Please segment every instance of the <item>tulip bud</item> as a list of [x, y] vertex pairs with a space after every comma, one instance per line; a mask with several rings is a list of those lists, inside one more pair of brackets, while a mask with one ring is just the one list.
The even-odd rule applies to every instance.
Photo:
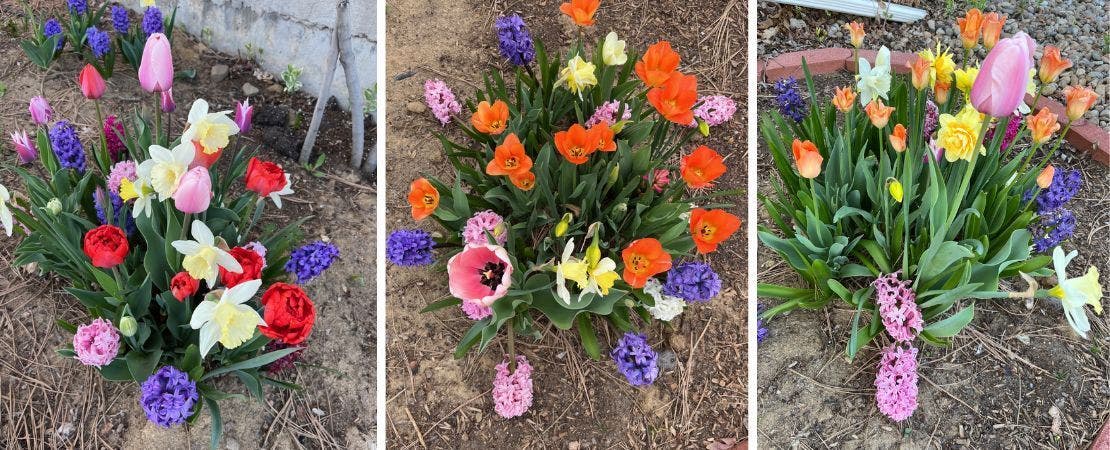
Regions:
[[174, 71], [171, 48], [167, 37], [161, 33], [154, 33], [149, 36], [145, 45], [138, 71], [138, 75], [142, 88], [148, 92], [162, 92], [172, 88]]
[[172, 88], [161, 92], [161, 110], [166, 113], [170, 113], [174, 112], [176, 108], [176, 104], [173, 98]]
[[120, 319], [119, 326], [119, 330], [121, 335], [128, 337], [134, 336], [138, 330], [138, 325], [136, 319], [130, 316], [125, 316]]
[[62, 204], [58, 198], [53, 198], [46, 204], [46, 209], [48, 213], [54, 216], [58, 215], [62, 209]]
[[239, 128], [242, 135], [249, 132], [252, 127], [252, 122], [254, 107], [249, 104], [249, 99], [242, 102], [238, 102], [235, 108], [234, 121]]
[[614, 218], [618, 220], [622, 219], [624, 215], [628, 209], [627, 203], [621, 202], [615, 206], [613, 210]]
[[102, 97], [106, 89], [105, 81], [95, 67], [90, 64], [88, 64], [78, 73], [77, 81], [82, 93], [87, 99], [94, 100]]
[[610, 171], [608, 178], [608, 184], [612, 185], [618, 180], [619, 174], [619, 165], [613, 167]]
[[212, 197], [211, 184], [211, 178], [207, 169], [199, 166], [191, 169], [182, 176], [178, 187], [173, 196], [176, 208], [180, 211], [189, 214], [193, 214], [203, 212], [208, 209]]
[[1055, 168], [1051, 165], [1047, 165], [1041, 172], [1036, 179], [1036, 182], [1039, 188], [1046, 189], [1050, 187], [1055, 173]]
[[47, 125], [51, 119], [53, 111], [46, 99], [41, 96], [35, 96], [30, 101], [28, 109], [33, 122], [37, 125]]
[[899, 180], [892, 178], [888, 178], [887, 183], [889, 192], [892, 198], [899, 203], [901, 203], [903, 199], [904, 192], [903, 187]]
[[556, 225], [555, 230], [555, 237], [561, 237], [565, 235], [569, 228], [569, 224], [573, 219], [573, 215], [570, 213], [565, 213], [562, 217], [560, 222]]
[[21, 164], [27, 164], [37, 159], [38, 155], [38, 151], [30, 138], [25, 131], [20, 131], [11, 133], [13, 145]]

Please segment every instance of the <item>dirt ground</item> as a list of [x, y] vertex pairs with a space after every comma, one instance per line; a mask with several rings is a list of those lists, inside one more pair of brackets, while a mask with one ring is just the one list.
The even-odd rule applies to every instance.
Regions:
[[[305, 287], [317, 306], [318, 318], [300, 366], [277, 377], [307, 387], [301, 392], [267, 390], [267, 401], [236, 400], [221, 402], [227, 448], [368, 448], [375, 438], [373, 365], [375, 343], [374, 284], [374, 183], [346, 169], [350, 138], [350, 116], [333, 105], [328, 109], [316, 148], [328, 156], [324, 164], [313, 172], [299, 166], [288, 155], [300, 148], [315, 99], [299, 94], [288, 96], [272, 83], [255, 79], [253, 63], [217, 53], [190, 36], [177, 32], [174, 51], [177, 70], [196, 70], [196, 79], [177, 81], [174, 90], [179, 111], [174, 115], [179, 133], [192, 99], [202, 96], [219, 109], [230, 109], [242, 97], [241, 86], [249, 81], [263, 91], [251, 100], [256, 105], [255, 128], [245, 138], [263, 157], [280, 162], [293, 176], [294, 194], [285, 198], [285, 209], [267, 208], [264, 221], [280, 224], [308, 215], [314, 217], [302, 227], [304, 241], [328, 239], [340, 248], [341, 258], [324, 276]], [[14, 242], [0, 240], [0, 351], [0, 448], [207, 448], [209, 432], [207, 415], [194, 426], [166, 430], [149, 423], [138, 404], [138, 385], [102, 381], [97, 373], [55, 353], [71, 336], [53, 324], [56, 316], [78, 324], [89, 320], [76, 300], [62, 291], [64, 280], [27, 273], [11, 264]], [[8, 88], [0, 100], [0, 128], [4, 133], [30, 127], [26, 101], [36, 94], [49, 98], [57, 116], [77, 123], [83, 141], [87, 143], [97, 134], [94, 106], [83, 99], [73, 80], [81, 65], [76, 56], [66, 55], [45, 72], [30, 64], [17, 45], [23, 35], [21, 3], [9, 0], [0, 1], [0, 20], [5, 30], [0, 39], [0, 60], [9, 62], [0, 70], [0, 83]], [[107, 111], [129, 113], [145, 99], [132, 69], [120, 60], [103, 101]], [[217, 63], [232, 66], [228, 79], [213, 84], [208, 69]], [[58, 13], [64, 2], [32, 1], [34, 11]], [[0, 182], [15, 192], [23, 189], [13, 173], [0, 169]], [[222, 389], [245, 392], [237, 383], [228, 381]], [[3, 154], [4, 161], [13, 161], [10, 153]], [[10, 142], [0, 145], [8, 153]]]
[[[699, 448], [746, 438], [745, 262], [743, 233], [739, 233], [710, 259], [727, 284], [721, 296], [709, 304], [690, 308], [669, 340], [658, 327], [647, 331], [656, 350], [677, 355], [677, 367], [665, 370], [654, 387], [638, 389], [629, 386], [616, 371], [612, 361], [590, 361], [577, 343], [577, 335], [547, 332], [542, 342], [517, 343], [534, 367], [535, 400], [529, 414], [508, 421], [493, 413], [490, 391], [493, 370], [505, 348], [498, 340], [486, 352], [455, 361], [450, 352], [470, 323], [456, 308], [423, 315], [417, 312], [427, 304], [448, 295], [442, 266], [424, 270], [387, 267], [388, 422], [385, 431], [393, 448], [413, 448]], [[420, 112], [424, 80], [442, 78], [462, 97], [471, 95], [482, 71], [501, 65], [492, 21], [501, 14], [520, 12], [535, 37], [551, 47], [564, 44], [576, 30], [560, 18], [557, 2], [392, 0], [387, 2], [388, 152], [388, 228], [414, 228], [405, 199], [410, 181], [425, 172], [451, 178], [432, 133], [442, 129], [429, 112]], [[699, 74], [701, 92], [727, 94], [737, 101], [741, 111], [729, 126], [716, 129], [706, 143], [726, 155], [730, 171], [720, 188], [743, 187], [746, 146], [744, 137], [745, 9], [743, 1], [700, 2], [696, 7], [682, 2], [605, 1], [597, 14], [598, 25], [588, 31], [589, 39], [599, 39], [612, 29], [640, 51], [659, 39], [669, 39], [683, 58], [683, 69]], [[743, 217], [744, 196], [738, 197], [734, 213]], [[609, 348], [615, 336], [602, 336], [602, 348]]]
[[[875, 407], [873, 383], [880, 350], [874, 345], [862, 350], [855, 362], [849, 362], [844, 353], [854, 311], [839, 301], [820, 311], [805, 310], [778, 317], [767, 323], [771, 335], [759, 347], [759, 443], [770, 448], [1042, 448], [1085, 449], [1110, 416], [1110, 320], [1092, 315], [1091, 340], [1081, 340], [1068, 328], [1059, 305], [1040, 300], [1031, 311], [1019, 302], [978, 302], [975, 321], [946, 348], [924, 346], [919, 357], [919, 407], [913, 416], [901, 424], [890, 421]], [[1097, 235], [1110, 224], [1110, 213], [1107, 208], [1110, 178], [1107, 168], [1065, 146], [1052, 161], [1058, 168], [1081, 169], [1086, 184], [1068, 207], [1077, 214], [1078, 230], [1064, 248], [1081, 250], [1072, 267], [1075, 272], [1094, 264], [1102, 274], [1110, 270], [1110, 250]], [[759, 245], [759, 281], [798, 286], [801, 280], [769, 249]], [[850, 77], [840, 73], [815, 80], [819, 97], [829, 99], [834, 87], [850, 84]], [[760, 86], [759, 110], [774, 108], [770, 84]], [[760, 173], [773, 173], [769, 155], [761, 145]], [[770, 178], [759, 179], [761, 192], [772, 193]], [[761, 225], [772, 226], [764, 208], [759, 208]]]

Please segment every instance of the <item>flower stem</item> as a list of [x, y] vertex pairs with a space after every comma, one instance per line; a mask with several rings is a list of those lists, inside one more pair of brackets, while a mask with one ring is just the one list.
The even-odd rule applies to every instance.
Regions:
[[515, 373], [516, 367], [515, 335], [515, 317], [510, 319], [509, 318], [507, 334], [509, 357], [509, 373]]

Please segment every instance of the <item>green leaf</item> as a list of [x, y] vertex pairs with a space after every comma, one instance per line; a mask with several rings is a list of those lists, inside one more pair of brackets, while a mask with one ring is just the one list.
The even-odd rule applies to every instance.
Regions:
[[159, 349], [149, 353], [133, 350], [127, 353], [125, 357], [127, 368], [133, 379], [140, 383], [146, 380], [156, 369], [162, 355], [162, 350]]
[[974, 316], [974, 302], [958, 312], [943, 320], [928, 325], [923, 329], [922, 334], [934, 338], [947, 338], [955, 335], [970, 323]]
[[594, 330], [588, 315], [579, 315], [576, 320], [578, 332], [580, 336], [583, 347], [589, 357], [595, 360], [600, 360], [601, 355], [598, 341]]
[[132, 375], [124, 358], [116, 358], [109, 364], [100, 368], [101, 377], [111, 381], [137, 381]]
[[445, 308], [453, 306], [459, 305], [463, 302], [459, 299], [454, 297], [449, 297], [434, 302], [429, 304], [419, 312], [422, 313], [426, 313], [436, 311]]
[[250, 369], [264, 366], [292, 353], [302, 349], [304, 347], [290, 347], [265, 353], [247, 360], [221, 367], [206, 373], [202, 376], [200, 381], [208, 380], [220, 375], [238, 370]]

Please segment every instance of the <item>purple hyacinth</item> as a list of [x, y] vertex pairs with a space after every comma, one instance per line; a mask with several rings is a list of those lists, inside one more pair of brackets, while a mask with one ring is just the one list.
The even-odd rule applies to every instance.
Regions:
[[719, 294], [722, 283], [720, 278], [708, 264], [699, 262], [687, 262], [676, 265], [667, 273], [667, 280], [663, 287], [663, 294], [684, 299], [688, 302], [703, 302], [708, 301]]
[[529, 64], [533, 60], [535, 55], [534, 44], [530, 33], [521, 17], [517, 13], [499, 18], [494, 22], [499, 41], [499, 48], [502, 55], [513, 65], [522, 66]]
[[[277, 373], [285, 371], [295, 367], [296, 362], [302, 359], [303, 348], [286, 355], [263, 367], [263, 370], [270, 373]], [[276, 340], [274, 340], [264, 346], [264, 353], [267, 353], [295, 346]], [[304, 347], [303, 343], [296, 346]]]
[[99, 223], [114, 225], [123, 228], [127, 235], [133, 235], [137, 228], [133, 217], [129, 214], [123, 215], [123, 211], [124, 202], [119, 195], [111, 191], [107, 191], [107, 198], [111, 200], [112, 219], [109, 223], [107, 215], [105, 197], [106, 191], [102, 188], [98, 187], [94, 192], [93, 196], [94, 200], [94, 207]]
[[199, 398], [196, 383], [190, 379], [188, 374], [172, 366], [163, 366], [142, 383], [140, 403], [149, 420], [158, 426], [167, 428], [184, 423], [192, 415], [192, 411]]
[[906, 348], [896, 344], [883, 348], [875, 382], [877, 406], [881, 412], [894, 421], [900, 422], [910, 417], [918, 406], [918, 389], [917, 358], [918, 350], [910, 346]]
[[118, 34], [128, 34], [130, 27], [130, 20], [128, 10], [124, 7], [120, 5], [113, 5], [111, 15], [113, 27]]
[[1029, 229], [1033, 236], [1033, 246], [1035, 252], [1044, 253], [1049, 251], [1074, 234], [1076, 227], [1076, 219], [1073, 212], [1065, 208], [1059, 208], [1039, 216], [1036, 222], [1030, 225]]
[[86, 41], [94, 56], [99, 59], [108, 53], [111, 49], [111, 42], [108, 33], [100, 30], [95, 27], [91, 27], [86, 30]]
[[74, 127], [67, 121], [62, 120], [55, 123], [48, 133], [49, 138], [53, 151], [59, 160], [61, 167], [69, 169], [74, 169], [81, 173], [85, 172], [86, 164], [85, 151]]
[[328, 269], [339, 255], [339, 250], [334, 244], [318, 241], [306, 245], [293, 251], [290, 255], [289, 259], [284, 268], [286, 272], [295, 275], [297, 282], [303, 284], [318, 276]]
[[103, 132], [105, 135], [105, 142], [111, 158], [114, 161], [118, 161], [127, 150], [126, 146], [123, 140], [125, 136], [125, 130], [121, 121], [114, 115], [108, 115], [105, 119], [103, 126]]
[[807, 105], [805, 100], [800, 93], [797, 84], [797, 80], [792, 77], [777, 81], [774, 86], [774, 90], [776, 94], [775, 102], [779, 109], [780, 113], [799, 123], [804, 119], [807, 113]]
[[1077, 170], [1057, 170], [1053, 177], [1052, 182], [1048, 188], [1041, 191], [1036, 198], [1037, 208], [1038, 214], [1045, 214], [1061, 207], [1073, 198], [1078, 192], [1083, 185], [1082, 174]]
[[82, 15], [86, 13], [88, 9], [88, 5], [87, 0], [67, 0], [68, 7], [70, 11], [79, 15]]
[[659, 374], [657, 363], [657, 356], [648, 343], [645, 335], [637, 333], [626, 332], [618, 342], [616, 347], [610, 353], [619, 370], [626, 378], [631, 385], [636, 386], [650, 385], [656, 380]]
[[[1020, 113], [1015, 112], [1008, 123], [1006, 130], [1001, 142], [1000, 150], [1005, 152], [1014, 141], [1023, 121]], [[992, 142], [995, 134], [996, 127], [991, 127], [987, 132], [984, 139], [984, 144]]]
[[433, 251], [435, 243], [430, 234], [423, 230], [417, 229], [413, 230], [395, 230], [387, 237], [386, 250], [388, 260], [397, 266], [422, 266], [434, 263]]
[[[757, 344], [761, 343], [768, 337], [769, 333], [769, 329], [764, 326], [763, 318], [757, 318]], [[762, 303], [757, 303], [757, 314], [761, 314], [765, 308]]]
[[155, 33], [162, 33], [164, 30], [163, 16], [161, 10], [155, 6], [146, 7], [143, 17], [142, 24], [142, 28], [145, 34], [148, 36]]
[[922, 313], [916, 302], [916, 295], [911, 287], [911, 280], [900, 280], [899, 276], [900, 270], [896, 272], [878, 277], [871, 283], [875, 290], [875, 299], [885, 330], [898, 342], [910, 342], [922, 331], [924, 323]]
[[932, 137], [937, 130], [939, 125], [939, 107], [931, 100], [927, 100], [925, 111], [924, 127], [925, 137]]
[[55, 36], [60, 36], [55, 46], [55, 50], [61, 50], [65, 43], [65, 39], [60, 22], [54, 18], [50, 18], [43, 25], [43, 36], [48, 39]]

